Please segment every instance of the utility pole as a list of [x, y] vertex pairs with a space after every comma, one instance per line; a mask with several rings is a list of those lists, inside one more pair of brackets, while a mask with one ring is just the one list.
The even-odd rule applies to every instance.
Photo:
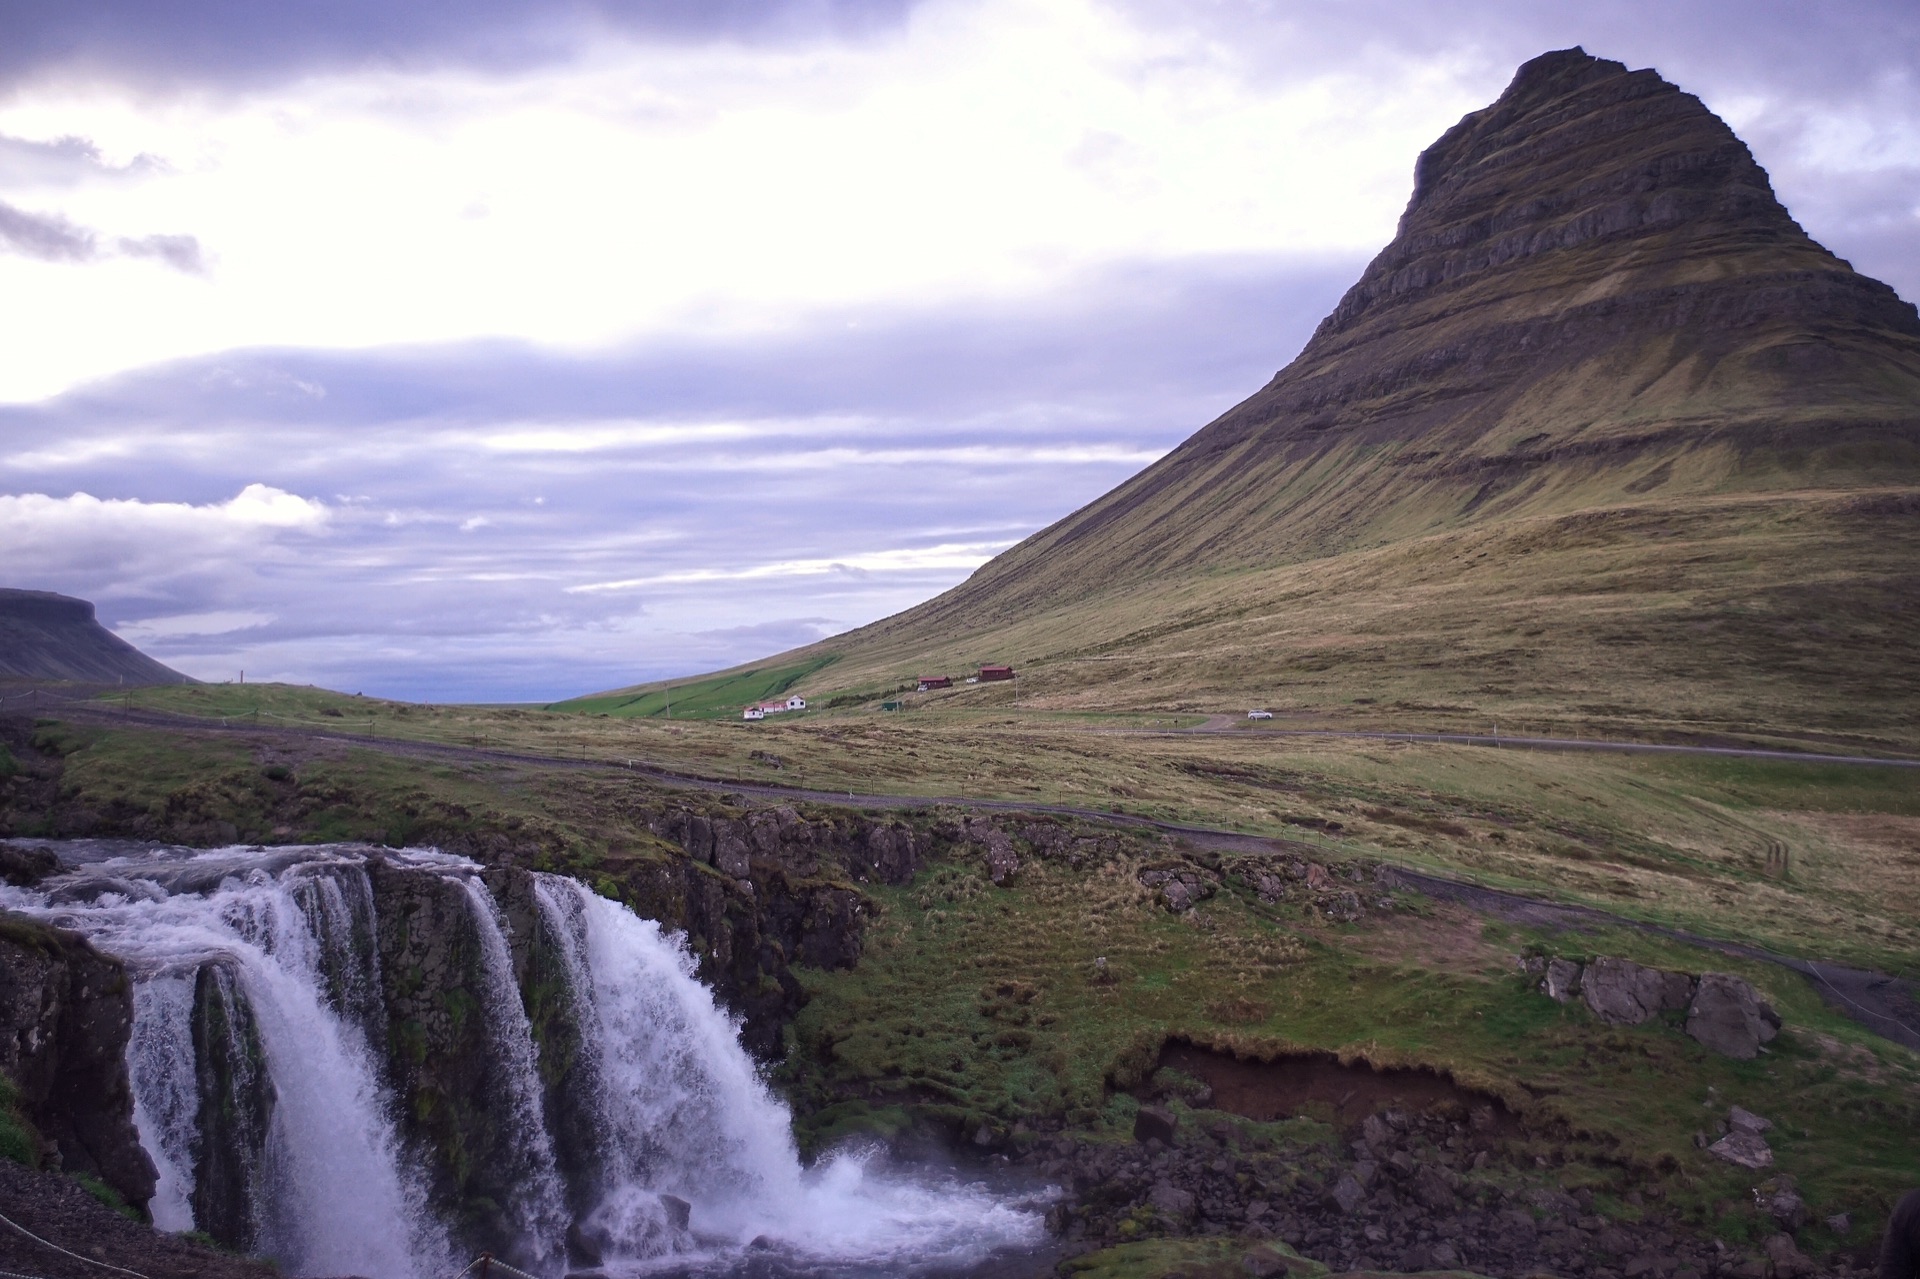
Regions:
[[671, 690], [670, 685], [665, 688], [666, 710], [666, 718], [671, 721]]

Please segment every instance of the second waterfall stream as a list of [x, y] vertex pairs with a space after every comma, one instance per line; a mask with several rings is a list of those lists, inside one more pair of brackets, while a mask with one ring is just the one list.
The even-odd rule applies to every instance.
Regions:
[[71, 869], [31, 890], [0, 887], [0, 903], [75, 930], [126, 963], [135, 983], [130, 1066], [139, 1134], [161, 1177], [150, 1211], [161, 1229], [200, 1229], [231, 1245], [274, 1257], [292, 1274], [442, 1279], [483, 1246], [541, 1277], [595, 1265], [613, 1272], [724, 1270], [749, 1255], [794, 1272], [956, 1270], [1042, 1237], [1038, 1205], [947, 1175], [884, 1170], [853, 1154], [802, 1167], [785, 1105], [771, 1093], [677, 937], [567, 877], [517, 872], [517, 895], [473, 862], [435, 852], [335, 846], [202, 851], [74, 846], [62, 853]]

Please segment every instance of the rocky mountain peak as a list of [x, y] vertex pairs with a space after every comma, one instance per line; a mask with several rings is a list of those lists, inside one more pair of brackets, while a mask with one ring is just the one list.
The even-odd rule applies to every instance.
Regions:
[[1775, 196], [1766, 174], [1743, 143], [1700, 101], [1648, 70], [1635, 71], [1575, 48], [1545, 54], [1524, 64], [1495, 103], [1465, 117], [1424, 152], [1416, 163], [1414, 192], [1394, 238], [1320, 327], [1317, 338], [1349, 332], [1379, 312], [1440, 293], [1458, 293], [1497, 273], [1512, 278], [1534, 258], [1553, 257], [1542, 269], [1574, 268], [1575, 279], [1520, 283], [1583, 283], [1639, 265], [1628, 257], [1641, 244], [1658, 247], [1657, 263], [1704, 253], [1722, 255], [1760, 248], [1795, 250], [1828, 269], [1846, 269], [1804, 234]]

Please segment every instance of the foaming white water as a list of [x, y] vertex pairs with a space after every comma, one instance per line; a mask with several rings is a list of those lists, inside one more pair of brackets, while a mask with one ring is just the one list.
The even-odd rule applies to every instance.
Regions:
[[[196, 1061], [188, 1013], [194, 976], [205, 963], [229, 964], [252, 1011], [275, 1100], [264, 1151], [268, 1192], [260, 1209], [260, 1249], [298, 1274], [357, 1274], [379, 1279], [403, 1279], [445, 1271], [448, 1253], [444, 1237], [423, 1212], [421, 1194], [405, 1180], [377, 1068], [357, 1027], [350, 1026], [322, 1000], [321, 950], [295, 892], [309, 875], [365, 873], [357, 860], [300, 850], [299, 857], [263, 858], [259, 852], [231, 849], [176, 858], [130, 857], [103, 861], [49, 895], [13, 892], [8, 903], [84, 933], [100, 948], [125, 960], [134, 976], [136, 1025], [129, 1052], [143, 1139], [167, 1178], [157, 1206], [175, 1228], [190, 1220], [191, 1159], [199, 1142], [184, 1108]], [[365, 965], [362, 955], [341, 962]]]
[[[1036, 1243], [1043, 1234], [1038, 1213], [950, 1177], [906, 1176], [878, 1170], [867, 1155], [843, 1155], [803, 1171], [790, 1134], [791, 1113], [769, 1090], [739, 1042], [737, 1025], [695, 978], [693, 956], [657, 926], [572, 881], [543, 875], [539, 894], [552, 930], [573, 939], [565, 948], [581, 1018], [596, 1045], [593, 1106], [601, 1126], [612, 1138], [603, 1175], [603, 1197], [587, 1221], [615, 1257], [638, 1264], [701, 1252], [716, 1260], [756, 1240], [809, 1260], [903, 1269], [967, 1263], [1000, 1248]], [[691, 1204], [689, 1231], [677, 1233], [663, 1224], [659, 1193], [675, 1195]]]
[[190, 1017], [194, 991], [192, 977], [164, 973], [136, 982], [134, 989], [134, 1019], [127, 1056], [134, 1099], [134, 1122], [142, 1144], [154, 1162], [159, 1179], [148, 1209], [155, 1225], [164, 1230], [182, 1231], [194, 1228], [190, 1198], [199, 1143], [197, 1124], [199, 1096], [193, 1053], [178, 1050], [183, 1043], [191, 1049]]

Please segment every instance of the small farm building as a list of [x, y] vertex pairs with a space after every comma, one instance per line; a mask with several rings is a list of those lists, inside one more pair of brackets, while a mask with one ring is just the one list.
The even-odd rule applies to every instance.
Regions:
[[979, 671], [979, 679], [983, 682], [987, 682], [1011, 680], [1015, 677], [1014, 669], [1008, 665], [983, 665]]
[[794, 695], [787, 698], [784, 704], [784, 709], [794, 711], [802, 711], [807, 709], [807, 703], [804, 697], [798, 695]]
[[763, 709], [757, 706], [745, 708], [743, 715], [743, 719], [750, 721], [757, 720], [761, 720], [765, 718], [765, 713]]
[[934, 676], [917, 676], [917, 691], [924, 692], [937, 689], [951, 688], [953, 684], [952, 677], [944, 675]]

